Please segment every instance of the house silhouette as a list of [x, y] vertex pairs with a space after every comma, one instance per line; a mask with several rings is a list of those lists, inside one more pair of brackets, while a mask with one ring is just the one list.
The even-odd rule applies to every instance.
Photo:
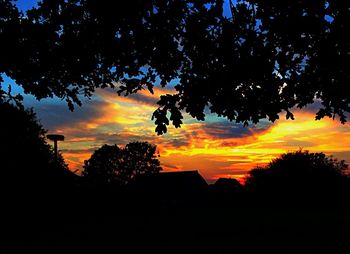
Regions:
[[134, 178], [129, 184], [129, 188], [135, 191], [145, 193], [149, 193], [168, 196], [166, 197], [172, 196], [195, 195], [202, 194], [208, 190], [208, 185], [204, 178], [203, 178], [196, 169], [192, 171], [187, 171], [165, 172], [154, 174], [146, 174], [140, 175]]

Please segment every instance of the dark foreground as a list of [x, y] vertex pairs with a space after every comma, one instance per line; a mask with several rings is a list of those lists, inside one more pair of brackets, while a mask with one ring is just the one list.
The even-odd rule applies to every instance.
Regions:
[[20, 204], [8, 202], [2, 218], [2, 228], [1, 253], [321, 253], [350, 253], [350, 208], [344, 204], [340, 205], [301, 206], [265, 204], [259, 201], [232, 196], [224, 200], [206, 196], [206, 198], [194, 196], [167, 199], [156, 197], [119, 194], [108, 197], [96, 195], [79, 197], [79, 195], [72, 195], [50, 201], [46, 200], [35, 201], [28, 199]]

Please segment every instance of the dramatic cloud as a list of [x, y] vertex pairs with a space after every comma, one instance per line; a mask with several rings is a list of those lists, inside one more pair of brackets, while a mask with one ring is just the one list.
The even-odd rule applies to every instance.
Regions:
[[157, 107], [157, 102], [161, 94], [172, 93], [173, 89], [162, 89], [156, 88], [153, 96], [147, 90], [127, 97], [116, 95], [115, 91], [107, 90], [98, 90], [92, 100], [84, 101], [83, 106], [72, 112], [68, 111], [66, 104], [61, 102], [45, 100], [39, 103], [35, 102], [31, 103], [45, 127], [50, 131], [65, 134], [66, 140], [60, 143], [60, 148], [69, 166], [72, 171], [81, 171], [84, 160], [88, 159], [95, 150], [104, 144], [116, 144], [122, 146], [132, 141], [147, 141], [157, 145], [163, 169], [168, 171], [189, 170], [198, 170], [210, 183], [219, 177], [232, 177], [243, 179], [247, 171], [258, 165], [263, 165], [282, 153], [296, 150], [300, 148], [307, 149], [313, 152], [323, 152], [350, 161], [350, 124], [343, 125], [328, 118], [315, 122], [313, 109], [294, 110], [296, 120], [285, 120], [281, 113], [281, 119], [273, 124], [267, 121], [263, 121], [256, 125], [252, 125], [247, 128], [219, 117], [209, 114], [204, 122], [197, 121], [185, 114], [182, 128], [177, 129], [170, 125], [168, 129], [168, 133], [162, 136], [157, 136], [154, 130], [155, 126], [151, 119], [152, 114]]
[[238, 123], [230, 122], [222, 118], [220, 122], [211, 123], [203, 125], [203, 130], [210, 136], [216, 139], [224, 139], [239, 138], [256, 134], [265, 130], [268, 129], [271, 124], [267, 125], [259, 124], [259, 126], [254, 126], [249, 128], [245, 127], [240, 123]]
[[69, 111], [67, 104], [64, 102], [59, 101], [55, 103], [45, 100], [46, 101], [36, 102], [30, 105], [38, 112], [39, 120], [43, 123], [45, 123], [45, 128], [49, 130], [57, 129], [69, 125], [75, 125], [81, 123], [79, 122], [87, 121], [98, 118], [103, 114], [101, 108], [106, 107], [106, 102], [95, 100], [87, 101], [83, 101], [83, 106], [75, 108], [74, 112]]

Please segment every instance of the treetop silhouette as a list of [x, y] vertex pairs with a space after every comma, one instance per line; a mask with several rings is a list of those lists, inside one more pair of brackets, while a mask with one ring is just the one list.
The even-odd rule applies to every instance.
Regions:
[[101, 185], [106, 185], [124, 186], [132, 179], [136, 176], [144, 174], [155, 174], [162, 170], [160, 163], [156, 155], [156, 146], [146, 142], [131, 142], [123, 148], [120, 148], [116, 145], [104, 145], [93, 153], [90, 159], [84, 162], [84, 166], [83, 177], [88, 181], [94, 184]]
[[303, 199], [309, 202], [317, 201], [321, 200], [325, 201], [334, 200], [340, 196], [346, 194], [348, 190], [348, 180], [345, 173], [349, 166], [343, 160], [339, 161], [331, 156], [327, 156], [323, 153], [310, 153], [307, 151], [298, 150], [300, 151], [286, 153], [273, 160], [264, 167], [257, 167], [249, 172], [245, 184], [245, 188], [249, 191], [267, 198], [274, 198], [279, 197], [282, 202], [284, 198], [288, 201], [296, 198], [300, 200]]
[[304, 107], [316, 100], [321, 102], [315, 119], [339, 116], [341, 122], [345, 123], [350, 101], [347, 85], [349, 81], [350, 39], [349, 31], [350, 5], [347, 1], [302, 1], [248, 0], [230, 1], [230, 15], [223, 13], [223, 0], [215, 1], [179, 0], [175, 1], [139, 0], [123, 2], [100, 0], [44, 0], [36, 7], [25, 14], [20, 13], [11, 0], [2, 0], [0, 4], [0, 39], [2, 43], [0, 71], [16, 81], [26, 93], [33, 94], [38, 99], [55, 96], [66, 100], [72, 110], [75, 104], [80, 105], [79, 95], [91, 96], [97, 87], [113, 87], [119, 94], [128, 95], [147, 88], [151, 93], [158, 78], [163, 87], [172, 81], [177, 80], [175, 87], [176, 93], [161, 96], [153, 116], [158, 134], [166, 133], [170, 120], [175, 127], [181, 127], [183, 110], [198, 120], [205, 120], [205, 109], [231, 120], [246, 124], [267, 118], [271, 121], [278, 119], [281, 112], [286, 111], [286, 118], [294, 118], [291, 109], [295, 107]]
[[0, 114], [1, 118], [0, 133], [0, 184], [1, 188], [5, 188], [11, 197], [11, 190], [17, 191], [22, 190], [23, 194], [27, 194], [34, 190], [38, 190], [45, 194], [45, 189], [60, 186], [61, 189], [67, 184], [71, 184], [75, 179], [76, 175], [69, 171], [60, 153], [56, 156], [51, 146], [46, 141], [45, 136], [46, 132], [38, 121], [32, 110], [26, 110], [7, 103], [0, 103]]

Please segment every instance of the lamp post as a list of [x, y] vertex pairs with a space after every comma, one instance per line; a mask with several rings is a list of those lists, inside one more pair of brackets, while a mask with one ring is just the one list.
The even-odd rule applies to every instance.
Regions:
[[54, 143], [54, 148], [55, 158], [57, 162], [58, 156], [58, 147], [57, 145], [58, 141], [64, 141], [64, 137], [63, 135], [55, 134], [51, 134], [47, 135], [47, 137], [48, 139], [53, 141]]

